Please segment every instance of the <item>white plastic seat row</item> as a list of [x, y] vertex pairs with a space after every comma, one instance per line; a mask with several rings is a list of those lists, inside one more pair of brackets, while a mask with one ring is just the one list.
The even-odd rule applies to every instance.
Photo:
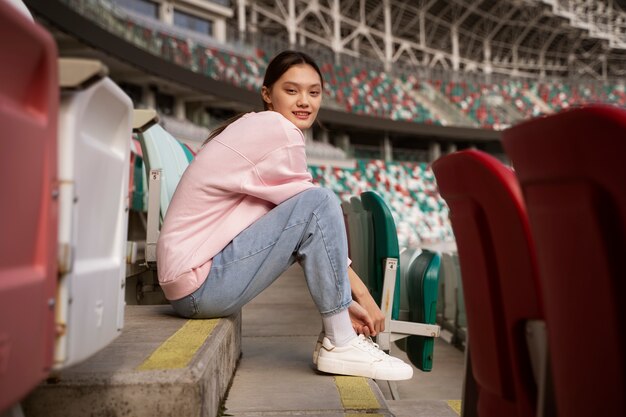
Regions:
[[129, 169], [132, 111], [132, 101], [113, 81], [106, 77], [107, 69], [97, 61], [77, 60], [60, 60], [61, 98], [59, 116], [58, 157], [60, 192], [58, 243], [59, 247], [59, 274], [56, 319], [57, 327], [62, 329], [56, 340], [54, 368], [63, 368], [84, 360], [108, 344], [121, 333], [124, 323], [124, 302], [126, 243], [129, 201]]

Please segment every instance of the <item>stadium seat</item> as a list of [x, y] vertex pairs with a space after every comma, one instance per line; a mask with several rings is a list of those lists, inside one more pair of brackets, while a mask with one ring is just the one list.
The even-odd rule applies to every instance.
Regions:
[[193, 160], [195, 156], [195, 154], [194, 152], [188, 145], [181, 142], [179, 142], [181, 147], [182, 148], [189, 163], [191, 163]]
[[0, 212], [0, 324], [0, 414], [20, 402], [25, 395], [48, 375], [52, 365], [55, 333], [54, 316], [54, 302], [57, 285], [57, 256], [56, 235], [58, 223], [57, 140], [58, 88], [57, 51], [53, 38], [42, 28], [14, 7], [10, 2], [2, 1], [0, 5], [0, 98], [0, 123], [2, 130], [0, 161], [0, 190], [2, 201]]
[[[410, 308], [407, 285], [409, 280], [408, 268], [404, 267], [400, 267], [400, 302], [399, 306], [398, 319], [405, 321], [409, 320]], [[416, 258], [422, 254], [422, 249], [418, 248], [402, 248], [400, 251], [399, 265], [403, 266], [410, 265], [414, 262]]]
[[469, 150], [447, 155], [434, 162], [433, 168], [442, 197], [447, 201], [459, 255], [468, 327], [468, 348], [473, 377], [478, 387], [477, 414], [482, 417], [495, 416], [535, 416], [538, 392], [530, 358], [534, 351], [527, 346], [527, 333], [533, 330], [530, 326], [543, 319], [540, 291], [534, 248], [524, 204], [514, 173], [494, 158], [479, 151]]
[[138, 137], [141, 144], [147, 174], [154, 170], [162, 170], [161, 177], [160, 210], [161, 220], [165, 215], [170, 201], [175, 191], [181, 177], [189, 164], [189, 160], [186, 153], [180, 143], [159, 125], [154, 125], [143, 133], [139, 133]]
[[59, 171], [60, 193], [58, 242], [59, 246], [59, 287], [57, 301], [57, 325], [64, 329], [57, 339], [55, 354], [55, 369], [64, 368], [84, 360], [104, 347], [120, 334], [124, 324], [126, 248], [129, 203], [129, 169], [132, 116], [132, 100], [112, 81], [106, 77], [107, 69], [99, 61], [76, 59], [60, 59], [61, 103], [59, 117]]
[[440, 296], [441, 302], [441, 319], [442, 327], [452, 332], [454, 332], [457, 327], [457, 313], [458, 305], [456, 296], [458, 289], [458, 284], [460, 280], [460, 275], [458, 278], [454, 268], [452, 256], [448, 254], [442, 254], [442, 273], [440, 279], [442, 287], [442, 293]]
[[380, 271], [376, 269], [375, 258], [370, 255], [373, 253], [374, 241], [374, 230], [371, 213], [364, 208], [361, 198], [355, 196], [350, 199], [351, 209], [351, 216], [350, 221], [353, 226], [352, 247], [357, 255], [354, 267], [357, 272], [369, 289], [376, 302], [380, 302], [380, 293], [382, 286], [382, 279], [377, 275]]
[[[400, 259], [400, 254], [395, 223], [388, 207], [380, 195], [372, 191], [367, 191], [362, 193], [360, 198], [364, 208], [372, 218], [368, 223], [373, 225], [373, 251], [368, 251], [369, 256], [367, 258], [373, 260], [375, 283], [376, 295], [375, 299], [381, 306], [382, 300], [383, 281], [385, 270], [384, 259], [389, 258]], [[392, 319], [397, 320], [399, 315], [400, 305], [400, 268], [398, 267], [395, 272], [395, 281], [394, 297], [392, 303]]]
[[[439, 336], [439, 327], [435, 324], [434, 307], [430, 304], [432, 300], [436, 305], [437, 291], [438, 265], [433, 264], [433, 268], [428, 268], [428, 274], [423, 270], [411, 270], [411, 265], [407, 265], [409, 272], [405, 274], [406, 282], [402, 285], [399, 262], [400, 256], [394, 222], [388, 207], [379, 195], [372, 191], [366, 191], [359, 197], [351, 197], [351, 206], [363, 207], [366, 217], [357, 209], [346, 213], [349, 220], [357, 214], [366, 222], [351, 222], [349, 227], [350, 235], [355, 232], [354, 228], [367, 228], [372, 231], [359, 234], [359, 238], [366, 241], [362, 249], [365, 253], [353, 260], [353, 267], [358, 274], [359, 262], [371, 263], [368, 287], [386, 317], [385, 330], [377, 336], [377, 341], [383, 350], [390, 350], [391, 342], [413, 335], [418, 335], [423, 339], [432, 339]], [[430, 371], [432, 367], [432, 344], [418, 342], [410, 344], [409, 358], [419, 368], [425, 371]], [[412, 292], [404, 304], [410, 306], [403, 316], [404, 320], [398, 320], [401, 308], [401, 286]], [[427, 318], [426, 322], [409, 321], [410, 316]], [[418, 311], [424, 308], [434, 313], [425, 315]], [[349, 237], [350, 241], [354, 241], [354, 237]], [[436, 279], [433, 287], [432, 278]]]
[[156, 268], [156, 244], [161, 222], [165, 215], [180, 179], [189, 164], [189, 160], [186, 153], [180, 143], [159, 125], [157, 124], [142, 132], [136, 134], [141, 144], [147, 176], [149, 180], [146, 249], [145, 259], [149, 267]]
[[626, 309], [623, 298], [626, 293], [626, 284], [623, 264], [626, 251], [626, 140], [626, 112], [620, 108], [596, 105], [567, 111], [539, 119], [528, 121], [503, 132], [504, 148], [513, 162], [526, 200], [532, 231], [536, 241], [537, 254], [544, 292], [546, 321], [549, 327], [549, 341], [557, 407], [561, 416], [626, 415]]
[[[436, 324], [436, 310], [438, 295], [438, 288], [441, 259], [440, 253], [424, 250], [414, 260], [405, 267], [407, 280], [406, 284], [409, 309], [409, 321], [416, 323]], [[431, 371], [433, 366], [434, 344], [434, 338], [421, 336], [408, 336], [407, 341], [407, 354], [412, 363], [419, 369], [426, 371]]]
[[130, 195], [131, 201], [131, 209], [140, 212], [145, 212], [147, 209], [147, 191], [146, 177], [141, 146], [139, 141], [133, 138], [131, 149], [131, 169], [132, 175], [130, 183], [131, 185], [131, 191]]
[[147, 200], [147, 176], [144, 165], [144, 157], [140, 142], [137, 138], [138, 134], [144, 132], [158, 122], [159, 118], [155, 110], [149, 109], [135, 109], [133, 113], [133, 137], [131, 143], [131, 163], [132, 181], [130, 181], [132, 193], [131, 194], [131, 209], [140, 212], [146, 212], [148, 207]]

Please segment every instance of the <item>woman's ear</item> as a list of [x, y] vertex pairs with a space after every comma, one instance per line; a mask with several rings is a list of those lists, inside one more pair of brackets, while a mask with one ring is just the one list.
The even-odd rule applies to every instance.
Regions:
[[266, 86], [262, 86], [262, 92], [261, 90], [263, 100], [267, 105], [270, 109], [272, 104], [269, 90]]

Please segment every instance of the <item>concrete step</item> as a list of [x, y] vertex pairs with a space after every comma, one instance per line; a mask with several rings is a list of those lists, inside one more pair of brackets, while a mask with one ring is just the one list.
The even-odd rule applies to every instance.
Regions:
[[125, 327], [120, 337], [107, 347], [83, 363], [54, 374], [30, 394], [22, 404], [27, 417], [117, 416], [150, 417], [159, 416], [214, 417], [219, 415], [221, 403], [231, 382], [241, 350], [241, 314], [218, 320], [186, 320], [176, 316], [169, 305], [151, 306], [127, 306], [125, 313]]
[[427, 399], [415, 400], [409, 399], [407, 400], [397, 400], [389, 401], [388, 404], [390, 410], [395, 417], [458, 417], [461, 413], [461, 400], [425, 400]]

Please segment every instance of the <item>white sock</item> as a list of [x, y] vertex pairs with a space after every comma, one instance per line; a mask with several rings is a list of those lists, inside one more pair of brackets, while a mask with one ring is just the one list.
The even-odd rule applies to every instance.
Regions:
[[322, 318], [325, 335], [331, 342], [335, 346], [339, 347], [347, 345], [356, 335], [351, 322], [348, 310], [346, 309], [338, 313], [328, 316], [323, 316]]

